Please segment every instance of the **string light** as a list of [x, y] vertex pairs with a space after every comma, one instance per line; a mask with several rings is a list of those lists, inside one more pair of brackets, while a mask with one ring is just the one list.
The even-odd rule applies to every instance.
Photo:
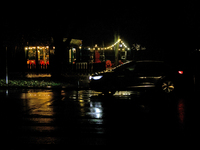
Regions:
[[[105, 48], [106, 49], [112, 49], [112, 47], [113, 47], [121, 41], [122, 44], [126, 49], [127, 47], [124, 42], [120, 39], [117, 39], [119, 40], [112, 45]], [[130, 48], [127, 49], [130, 50]]]
[[[32, 49], [37, 49], [35, 48], [40, 49], [48, 49], [49, 47], [50, 46], [43, 47], [37, 46], [35, 47], [31, 46], [29, 47], [25, 47], [25, 50]], [[55, 49], [55, 47], [52, 48]]]
[[[111, 45], [107, 47], [102, 48], [98, 48], [99, 51], [100, 49], [103, 50], [113, 50], [115, 45], [119, 43], [120, 41], [122, 45], [129, 50], [131, 49], [127, 47], [124, 42], [120, 39], [118, 39], [118, 41]], [[96, 46], [97, 48], [97, 44], [95, 44], [95, 47], [93, 49], [94, 51]]]

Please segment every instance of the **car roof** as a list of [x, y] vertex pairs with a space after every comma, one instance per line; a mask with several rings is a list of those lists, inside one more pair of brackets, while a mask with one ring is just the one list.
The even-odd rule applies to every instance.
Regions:
[[154, 60], [138, 60], [140, 61], [136, 61], [136, 63], [147, 62], [162, 63], [164, 63], [164, 61]]
[[137, 61], [131, 60], [133, 61], [128, 61], [122, 64], [115, 67], [114, 69], [121, 68], [121, 67], [133, 64], [138, 63], [164, 63], [164, 61], [152, 60], [141, 60]]

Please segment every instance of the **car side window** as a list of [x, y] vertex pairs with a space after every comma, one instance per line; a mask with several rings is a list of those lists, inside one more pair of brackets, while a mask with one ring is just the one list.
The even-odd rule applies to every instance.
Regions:
[[138, 63], [136, 67], [136, 71], [141, 73], [154, 74], [158, 72], [162, 72], [164, 69], [164, 65], [161, 63]]

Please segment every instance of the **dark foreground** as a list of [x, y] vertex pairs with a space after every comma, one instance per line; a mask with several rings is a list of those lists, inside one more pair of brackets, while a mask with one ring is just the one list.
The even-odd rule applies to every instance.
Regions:
[[55, 144], [72, 145], [76, 146], [83, 145], [109, 145], [113, 146], [124, 145], [122, 146], [149, 145], [158, 146], [158, 144], [165, 144], [169, 145], [174, 144], [183, 145], [187, 143], [194, 144], [199, 142], [199, 97], [198, 92], [194, 93], [186, 93], [172, 96], [160, 95], [152, 91], [145, 92], [139, 91], [132, 91], [118, 92], [113, 96], [103, 96], [99, 93], [91, 90], [73, 91], [45, 89], [27, 89], [23, 90], [9, 90], [6, 98], [6, 90], [0, 90], [1, 100], [1, 108], [2, 131], [5, 143], [8, 143], [6, 149], [13, 147], [17, 148], [18, 146], [23, 147], [26, 145], [36, 145]]

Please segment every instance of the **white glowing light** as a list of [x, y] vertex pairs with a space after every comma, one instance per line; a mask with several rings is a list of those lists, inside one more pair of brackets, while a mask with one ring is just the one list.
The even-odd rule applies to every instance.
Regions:
[[89, 80], [93, 79], [92, 78], [92, 76], [89, 76]]
[[94, 80], [98, 80], [102, 78], [104, 76], [96, 76], [92, 77]]

